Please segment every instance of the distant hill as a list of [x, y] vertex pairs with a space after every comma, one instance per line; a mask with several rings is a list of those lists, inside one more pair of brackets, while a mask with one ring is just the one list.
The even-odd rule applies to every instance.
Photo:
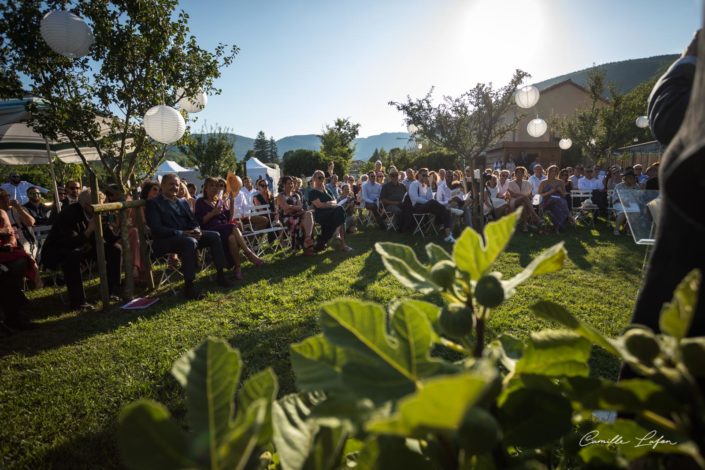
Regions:
[[[588, 72], [597, 67], [603, 69], [608, 82], [614, 83], [620, 93], [625, 93], [630, 91], [641, 83], [661, 74], [678, 56], [673, 54], [608, 63], [555, 77], [535, 84], [541, 90], [568, 79], [582, 86], [586, 86]], [[388, 151], [396, 147], [407, 147], [409, 135], [404, 132], [389, 132], [355, 139], [356, 149], [354, 159], [367, 161], [376, 149], [384, 149]], [[316, 150], [320, 149], [320, 138], [314, 134], [301, 135], [287, 136], [276, 141], [280, 156], [290, 150], [301, 149]], [[248, 151], [253, 148], [254, 139], [236, 134], [235, 150], [238, 160], [242, 160]], [[179, 151], [172, 148], [169, 153], [170, 158], [179, 161]]]
[[664, 72], [671, 63], [677, 59], [678, 55], [664, 55], [645, 58], [628, 60], [604, 64], [552, 78], [535, 84], [541, 90], [549, 87], [555, 84], [569, 79], [582, 86], [586, 86], [587, 82], [588, 72], [598, 67], [604, 71], [607, 81], [615, 84], [617, 90], [621, 93], [626, 93], [630, 91], [641, 83], [650, 79]]

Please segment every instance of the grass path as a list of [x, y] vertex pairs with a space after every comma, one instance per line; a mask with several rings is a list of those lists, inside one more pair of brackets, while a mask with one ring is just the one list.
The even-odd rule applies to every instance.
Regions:
[[[123, 405], [143, 396], [163, 402], [178, 418], [185, 413], [181, 390], [169, 373], [173, 361], [208, 336], [227, 337], [232, 345], [240, 349], [246, 365], [243, 377], [271, 365], [279, 378], [281, 393], [294, 391], [294, 381], [289, 362], [289, 345], [317, 332], [317, 314], [320, 303], [345, 296], [387, 303], [398, 297], [418, 295], [404, 288], [386, 272], [379, 256], [372, 250], [375, 240], [396, 241], [412, 245], [423, 261], [423, 239], [371, 230], [349, 237], [355, 252], [345, 254], [328, 251], [318, 257], [277, 258], [264, 268], [244, 268], [245, 281], [229, 291], [214, 289], [203, 301], [185, 303], [169, 293], [162, 294], [159, 303], [147, 310], [81, 314], [74, 312], [64, 313], [51, 288], [34, 292], [31, 316], [42, 328], [1, 339], [0, 352], [0, 468], [120, 468], [114, 440], [117, 413]], [[640, 281], [643, 250], [626, 237], [615, 238], [605, 226], [600, 231], [583, 228], [562, 237], [517, 234], [495, 267], [507, 277], [516, 273], [538, 252], [564, 238], [570, 258], [562, 271], [532, 280], [520, 288], [518, 294], [493, 313], [489, 326], [491, 336], [507, 331], [522, 337], [547, 325], [531, 316], [527, 308], [535, 299], [550, 299], [562, 304], [606, 334], [615, 336], [627, 323]], [[591, 360], [595, 374], [615, 378], [619, 365], [608, 357], [596, 353]], [[211, 285], [207, 278], [200, 283], [204, 289]]]

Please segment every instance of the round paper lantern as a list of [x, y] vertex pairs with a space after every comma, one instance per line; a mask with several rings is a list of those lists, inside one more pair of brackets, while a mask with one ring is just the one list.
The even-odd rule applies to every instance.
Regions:
[[541, 137], [547, 130], [547, 123], [543, 119], [537, 118], [530, 121], [527, 126], [527, 133], [531, 136], [535, 138]]
[[540, 93], [538, 89], [534, 86], [530, 85], [521, 88], [516, 91], [515, 96], [515, 101], [517, 105], [522, 108], [527, 109], [532, 107], [536, 105], [540, 97]]
[[86, 55], [94, 41], [94, 37], [90, 28], [80, 17], [70, 12], [61, 10], [52, 11], [45, 15], [40, 24], [40, 34], [53, 51], [72, 59]]
[[146, 113], [143, 120], [143, 125], [148, 135], [155, 140], [161, 143], [168, 144], [178, 141], [184, 134], [186, 127], [184, 119], [178, 111], [170, 106], [162, 105], [151, 107]]
[[[201, 111], [206, 107], [208, 99], [207, 95], [203, 91], [199, 91], [195, 96], [189, 97], [184, 96], [179, 100], [179, 104], [180, 108], [190, 113], [197, 113]], [[183, 89], [181, 89], [177, 92], [177, 96], [182, 96], [184, 93]]]
[[595, 146], [597, 142], [595, 138], [591, 138], [590, 140], [589, 138], [589, 143], [591, 146]]
[[417, 126], [413, 124], [409, 124], [407, 127], [408, 133], [414, 135], [412, 134], [416, 134], [418, 131], [419, 130]]
[[566, 150], [570, 148], [572, 145], [572, 140], [568, 138], [564, 138], [559, 141], [559, 146], [562, 150]]
[[640, 128], [645, 128], [649, 127], [649, 121], [647, 116], [641, 116], [637, 118], [635, 122], [637, 127]]
[[423, 147], [423, 146], [420, 142], [417, 146], [417, 147], [420, 151]]

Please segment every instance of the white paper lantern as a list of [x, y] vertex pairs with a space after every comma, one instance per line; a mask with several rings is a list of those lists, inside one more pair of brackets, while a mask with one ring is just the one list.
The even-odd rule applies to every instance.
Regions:
[[563, 150], [568, 150], [572, 145], [572, 140], [568, 138], [564, 138], [559, 141], [559, 147]]
[[78, 16], [70, 12], [61, 10], [58, 10], [47, 13], [42, 20], [40, 26], [40, 31], [43, 38], [53, 51], [72, 59], [83, 56], [88, 54], [90, 47], [94, 41], [94, 36], [89, 26]]
[[178, 103], [180, 108], [190, 113], [197, 113], [201, 111], [206, 107], [208, 99], [207, 95], [202, 91], [198, 91], [195, 96], [189, 97], [184, 96], [184, 90], [180, 88], [177, 92], [177, 96], [183, 96], [179, 101]]
[[527, 133], [531, 136], [535, 138], [541, 137], [547, 130], [547, 123], [543, 119], [537, 118], [530, 121], [527, 126]]
[[151, 107], [146, 113], [143, 120], [143, 125], [148, 135], [155, 140], [161, 143], [168, 144], [178, 141], [184, 134], [186, 127], [185, 122], [179, 111], [169, 106], [163, 105]]
[[416, 134], [418, 131], [419, 130], [417, 126], [413, 124], [409, 124], [407, 127], [407, 130], [409, 134]]
[[423, 146], [420, 142], [417, 146], [417, 147], [420, 151], [423, 147]]
[[645, 128], [649, 127], [649, 120], [647, 116], [641, 116], [637, 118], [635, 123], [638, 128]]
[[530, 108], [534, 106], [538, 103], [540, 97], [540, 93], [538, 89], [534, 86], [530, 85], [521, 88], [516, 91], [515, 96], [515, 101], [517, 105], [522, 108], [526, 109]]

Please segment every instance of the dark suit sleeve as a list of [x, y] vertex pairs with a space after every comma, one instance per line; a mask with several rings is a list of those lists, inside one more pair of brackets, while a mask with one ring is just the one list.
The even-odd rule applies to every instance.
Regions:
[[145, 213], [147, 225], [148, 225], [152, 234], [153, 238], [158, 239], [181, 235], [182, 231], [165, 225], [164, 221], [162, 219], [162, 211], [156, 198], [147, 201]]
[[655, 137], [661, 144], [668, 145], [680, 128], [688, 106], [695, 73], [695, 62], [686, 57], [675, 62], [659, 80], [656, 84], [650, 96], [648, 106], [648, 114], [650, 126]]

